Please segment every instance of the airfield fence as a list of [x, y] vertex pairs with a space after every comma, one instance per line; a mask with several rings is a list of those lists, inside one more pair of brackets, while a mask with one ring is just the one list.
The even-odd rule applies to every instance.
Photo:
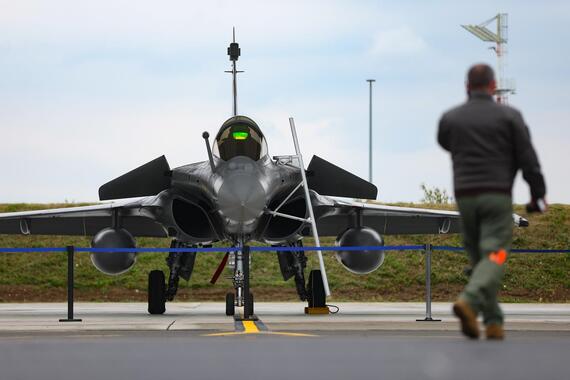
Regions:
[[[158, 253], [181, 252], [191, 253], [206, 252], [214, 252], [223, 253], [234, 252], [244, 249], [242, 247], [174, 248], [97, 248], [68, 246], [66, 247], [11, 248], [0, 248], [0, 253], [37, 252], [67, 252], [67, 294], [68, 302], [67, 318], [58, 320], [62, 322], [77, 322], [82, 320], [74, 318], [74, 257], [75, 253], [87, 252], [92, 253], [102, 252], [133, 253]], [[432, 317], [431, 306], [431, 256], [433, 251], [464, 251], [464, 247], [448, 246], [434, 246], [430, 244], [420, 245], [378, 246], [352, 246], [348, 247], [332, 246], [279, 247], [253, 246], [248, 247], [250, 252], [309, 251], [413, 251], [422, 251], [425, 255], [425, 273], [426, 291], [425, 298], [426, 308], [425, 317], [415, 321], [441, 321]], [[551, 254], [570, 253], [570, 249], [512, 249], [510, 253], [531, 254]]]

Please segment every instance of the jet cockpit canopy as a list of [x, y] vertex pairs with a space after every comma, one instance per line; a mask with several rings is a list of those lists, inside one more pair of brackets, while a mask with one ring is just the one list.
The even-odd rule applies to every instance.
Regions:
[[234, 116], [227, 120], [221, 127], [217, 135], [213, 145], [213, 154], [223, 160], [227, 161], [237, 156], [245, 156], [257, 161], [267, 155], [267, 144], [261, 130], [253, 120], [244, 116]]

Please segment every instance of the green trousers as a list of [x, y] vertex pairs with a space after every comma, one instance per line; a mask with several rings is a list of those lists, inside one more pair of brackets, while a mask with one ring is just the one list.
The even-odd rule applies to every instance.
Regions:
[[482, 313], [485, 325], [494, 324], [503, 324], [504, 317], [497, 300], [497, 292], [499, 291], [504, 274], [504, 264], [507, 253], [511, 250], [513, 221], [512, 216], [512, 200], [509, 195], [498, 193], [487, 193], [475, 196], [458, 197], [457, 202], [462, 220], [464, 246], [469, 255], [473, 269], [469, 282], [460, 296], [478, 313]]

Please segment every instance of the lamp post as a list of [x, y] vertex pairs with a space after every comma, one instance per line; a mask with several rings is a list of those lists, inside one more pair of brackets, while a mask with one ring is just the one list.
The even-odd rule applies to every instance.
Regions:
[[365, 80], [369, 83], [369, 182], [373, 183], [372, 182], [372, 172], [373, 168], [372, 159], [372, 85], [374, 81], [375, 83], [375, 79], [369, 79]]

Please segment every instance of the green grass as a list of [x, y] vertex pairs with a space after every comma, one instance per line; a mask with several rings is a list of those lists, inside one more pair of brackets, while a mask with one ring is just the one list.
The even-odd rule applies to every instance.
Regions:
[[[424, 300], [424, 259], [420, 252], [388, 252], [384, 265], [374, 273], [364, 276], [355, 275], [342, 268], [331, 252], [324, 255], [334, 300], [388, 300], [393, 301]], [[35, 300], [65, 300], [66, 253], [0, 253], [0, 302]], [[502, 300], [514, 302], [570, 302], [570, 254], [512, 254], [509, 258], [502, 294]], [[166, 270], [165, 254], [145, 253], [138, 256], [137, 263], [132, 270], [122, 276], [108, 276], [99, 272], [92, 266], [88, 254], [76, 254], [76, 284], [78, 299], [93, 300], [144, 300], [148, 273], [152, 269]], [[514, 248], [570, 249], [570, 205], [552, 205], [548, 214], [530, 216], [531, 227], [524, 229], [515, 229]], [[257, 252], [253, 254], [252, 285], [259, 300], [296, 300], [293, 281], [284, 282], [280, 274], [275, 252]], [[190, 282], [181, 281], [181, 300], [222, 300], [221, 295], [231, 287], [231, 281], [225, 278], [230, 273], [226, 271], [214, 287], [208, 283], [222, 256], [219, 252], [198, 255], [194, 272]], [[450, 301], [467, 281], [462, 272], [467, 263], [465, 253], [434, 252], [432, 262], [433, 300]], [[0, 247], [60, 247], [68, 245], [89, 246], [90, 239], [85, 237], [0, 235]], [[438, 236], [431, 235], [415, 236], [386, 236], [386, 245], [415, 244], [460, 245], [460, 235]], [[17, 211], [56, 207], [76, 206], [72, 204], [47, 205], [41, 204], [0, 204], [0, 212]], [[169, 247], [168, 239], [139, 238], [137, 242], [139, 247]], [[317, 267], [316, 254], [308, 253], [310, 267]], [[324, 238], [323, 245], [334, 245], [334, 239]], [[312, 239], [307, 239], [304, 245], [313, 245]], [[516, 211], [523, 214], [522, 208], [518, 207]]]

